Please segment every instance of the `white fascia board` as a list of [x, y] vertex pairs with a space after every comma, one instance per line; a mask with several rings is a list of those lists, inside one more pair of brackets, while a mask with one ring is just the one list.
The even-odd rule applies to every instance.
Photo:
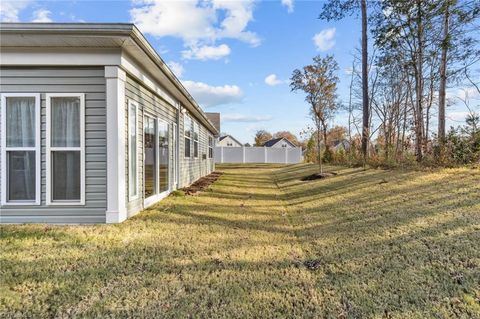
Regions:
[[160, 85], [147, 74], [146, 70], [133, 61], [128, 55], [122, 53], [121, 60], [121, 64], [122, 68], [139, 81], [161, 97], [170, 104], [178, 109], [179, 104], [169, 93], [162, 89]]
[[37, 47], [33, 48], [25, 47], [23, 48], [1, 48], [1, 55], [0, 65], [5, 66], [47, 66], [57, 65], [60, 66], [82, 66], [89, 65], [91, 66], [120, 65], [121, 61], [121, 48], [41, 48]]

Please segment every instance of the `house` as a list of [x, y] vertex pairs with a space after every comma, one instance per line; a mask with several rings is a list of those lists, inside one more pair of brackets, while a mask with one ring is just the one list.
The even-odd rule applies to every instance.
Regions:
[[205, 113], [207, 117], [219, 133], [221, 131], [220, 120], [220, 113], [214, 112], [207, 112]]
[[342, 139], [340, 140], [336, 140], [331, 143], [331, 150], [335, 152], [344, 151], [350, 149], [350, 142], [346, 139]]
[[189, 93], [137, 28], [133, 24], [3, 23], [0, 27], [0, 96], [1, 100], [0, 131], [1, 141], [0, 168], [0, 223], [7, 223], [118, 223], [162, 199], [173, 190], [190, 184], [214, 169], [213, 152], [214, 140], [218, 132]]
[[264, 147], [279, 148], [293, 148], [297, 147], [296, 145], [291, 142], [287, 139], [282, 137], [278, 138], [274, 138], [268, 141], [263, 144]]
[[241, 147], [244, 145], [236, 139], [230, 135], [226, 135], [224, 136], [219, 137], [217, 144], [217, 146], [228, 147]]

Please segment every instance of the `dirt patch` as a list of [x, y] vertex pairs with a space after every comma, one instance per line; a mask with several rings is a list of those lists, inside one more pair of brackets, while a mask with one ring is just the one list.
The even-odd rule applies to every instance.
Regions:
[[224, 172], [217, 172], [217, 171], [203, 177], [196, 181], [191, 185], [187, 187], [180, 189], [187, 195], [193, 195], [198, 192], [206, 189], [218, 179], [223, 173]]
[[301, 181], [309, 181], [328, 178], [336, 175], [338, 174], [334, 172], [325, 172], [323, 173], [317, 173], [306, 176], [302, 178], [301, 177]]
[[322, 261], [318, 259], [313, 259], [315, 260], [307, 260], [303, 262], [303, 264], [307, 269], [312, 270], [316, 270], [322, 266]]

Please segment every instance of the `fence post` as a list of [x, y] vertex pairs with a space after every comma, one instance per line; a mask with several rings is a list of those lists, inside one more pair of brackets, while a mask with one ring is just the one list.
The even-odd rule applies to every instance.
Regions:
[[288, 153], [287, 149], [289, 148], [285, 147], [285, 164], [288, 164]]
[[224, 161], [224, 155], [223, 146], [219, 146], [221, 147], [221, 163], [225, 162]]
[[245, 163], [245, 146], [243, 146], [242, 149], [243, 152], [242, 163]]
[[267, 156], [268, 151], [267, 153], [267, 147], [264, 146], [264, 163], [268, 163]]

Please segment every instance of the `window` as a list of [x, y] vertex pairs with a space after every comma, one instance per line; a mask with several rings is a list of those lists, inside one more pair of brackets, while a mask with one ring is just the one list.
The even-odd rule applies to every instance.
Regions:
[[138, 163], [138, 153], [137, 146], [138, 138], [137, 140], [138, 129], [137, 125], [138, 121], [138, 107], [136, 103], [130, 100], [128, 104], [128, 156], [129, 192], [129, 199], [135, 199], [138, 195], [138, 173], [137, 169]]
[[19, 94], [13, 93], [7, 93], [1, 95], [1, 101], [2, 121], [1, 125], [2, 139], [1, 144], [2, 168], [2, 172], [6, 172], [5, 179], [2, 179], [2, 204], [15, 205], [40, 205], [40, 161], [41, 157], [40, 150], [40, 95], [23, 93]]
[[191, 139], [192, 121], [189, 115], [185, 114], [184, 117], [184, 135], [185, 141], [184, 145], [185, 151], [185, 157], [190, 157], [191, 155]]
[[209, 135], [208, 140], [208, 156], [209, 158], [213, 158], [213, 137]]
[[59, 93], [59, 94], [46, 94], [46, 104], [47, 108], [46, 113], [47, 120], [46, 141], [47, 195], [47, 204], [54, 205], [83, 205], [85, 202], [85, 171], [85, 152], [84, 129], [85, 125], [84, 108], [84, 94]]
[[194, 153], [194, 157], [197, 158], [198, 158], [199, 148], [199, 128], [198, 123], [194, 122], [193, 123], [193, 138], [194, 142], [193, 143]]

